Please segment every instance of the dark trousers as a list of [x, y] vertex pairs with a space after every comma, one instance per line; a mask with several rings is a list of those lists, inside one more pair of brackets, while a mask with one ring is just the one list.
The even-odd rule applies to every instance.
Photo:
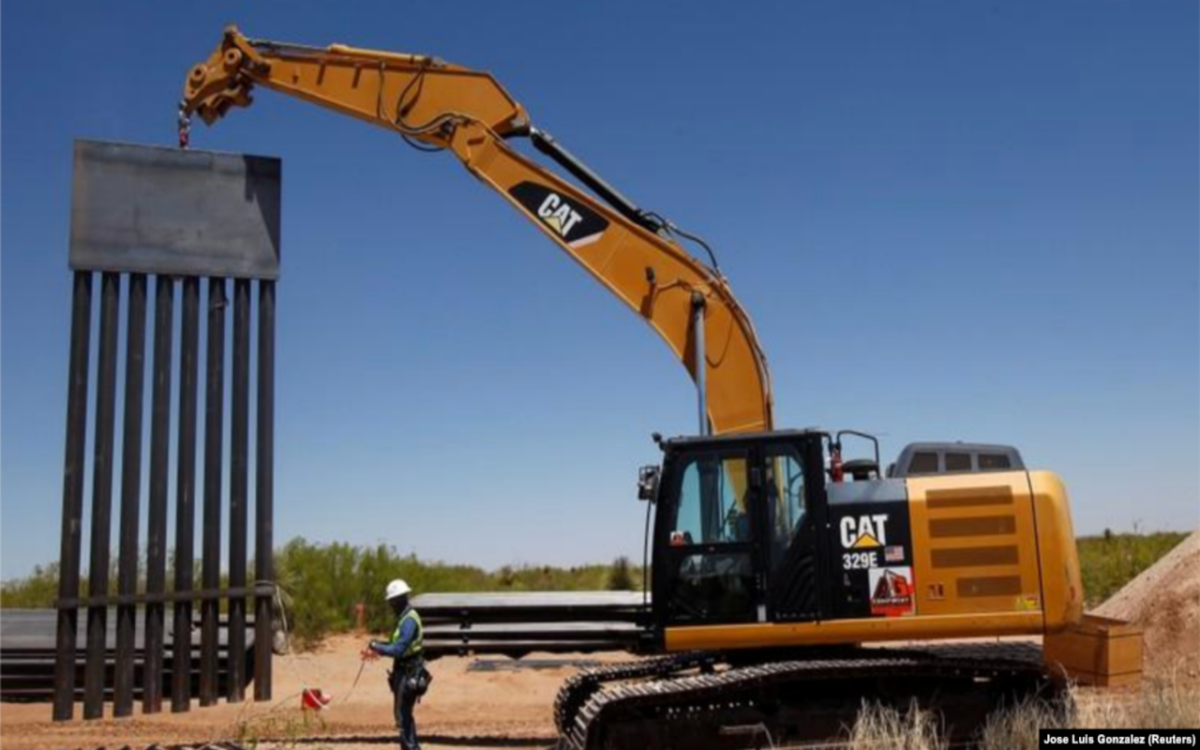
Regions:
[[397, 661], [389, 678], [389, 683], [393, 693], [393, 709], [394, 717], [399, 734], [399, 739], [402, 750], [419, 750], [416, 726], [413, 711], [418, 697], [409, 687], [407, 678], [420, 668], [420, 663], [404, 664]]

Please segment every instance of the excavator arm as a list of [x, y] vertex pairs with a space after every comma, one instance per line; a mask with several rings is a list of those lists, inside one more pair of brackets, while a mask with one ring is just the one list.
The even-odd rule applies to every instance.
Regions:
[[[701, 263], [673, 239], [674, 227], [660, 217], [641, 211], [575, 159], [546, 134], [533, 128], [524, 109], [489, 74], [447, 63], [432, 57], [366, 50], [336, 44], [320, 48], [251, 40], [231, 26], [210, 58], [189, 71], [181, 107], [181, 144], [186, 142], [186, 122], [193, 113], [210, 125], [236, 106], [249, 106], [255, 85], [272, 89], [397, 132], [417, 148], [451, 151], [469, 171], [503, 197], [659, 333], [699, 385], [702, 405], [713, 434], [772, 430], [772, 399], [767, 364], [751, 323], [717, 268]], [[592, 189], [603, 201], [514, 150], [505, 140], [523, 136]]]

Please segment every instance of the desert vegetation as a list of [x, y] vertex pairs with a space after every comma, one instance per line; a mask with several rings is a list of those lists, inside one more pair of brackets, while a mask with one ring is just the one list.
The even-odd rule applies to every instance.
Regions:
[[1124, 585], [1147, 569], [1179, 544], [1189, 535], [1185, 532], [1127, 533], [1116, 533], [1106, 530], [1102, 535], [1081, 537], [1077, 541], [1086, 604], [1090, 609], [1107, 600]]
[[[302, 648], [313, 644], [328, 634], [348, 631], [356, 625], [356, 604], [363, 603], [367, 628], [378, 633], [391, 626], [391, 615], [380, 595], [391, 578], [404, 578], [418, 592], [641, 590], [642, 569], [621, 556], [612, 563], [567, 567], [528, 564], [508, 565], [489, 571], [476, 566], [422, 560], [387, 545], [364, 547], [341, 543], [314, 543], [298, 537], [277, 550], [275, 557], [276, 578], [293, 643]], [[36, 568], [29, 576], [4, 582], [0, 587], [0, 608], [51, 608], [57, 596], [58, 566], [54, 563]], [[116, 571], [109, 577], [115, 594]]]

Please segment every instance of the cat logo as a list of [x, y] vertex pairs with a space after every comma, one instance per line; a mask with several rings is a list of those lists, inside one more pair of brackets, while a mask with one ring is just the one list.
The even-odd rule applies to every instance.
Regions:
[[887, 544], [886, 527], [888, 519], [888, 514], [875, 514], [877, 515], [846, 516], [841, 519], [839, 528], [841, 544], [846, 549], [866, 549], [880, 547]]
[[582, 220], [582, 216], [575, 210], [556, 193], [551, 192], [546, 197], [538, 209], [537, 215], [561, 236], [566, 238], [574, 227]]
[[514, 199], [540, 222], [543, 227], [573, 250], [592, 244], [599, 240], [609, 225], [609, 221], [586, 205], [571, 201], [563, 194], [545, 185], [527, 181], [516, 185], [508, 191]]

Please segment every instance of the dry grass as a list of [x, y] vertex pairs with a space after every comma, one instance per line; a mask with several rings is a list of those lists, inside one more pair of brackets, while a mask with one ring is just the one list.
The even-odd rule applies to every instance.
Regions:
[[326, 726], [322, 717], [314, 711], [277, 711], [283, 704], [282, 700], [275, 708], [262, 715], [250, 718], [240, 717], [235, 724], [232, 735], [238, 745], [253, 750], [264, 746], [279, 750], [293, 750], [300, 739], [325, 730]]
[[[1161, 681], [1145, 683], [1141, 690], [1132, 692], [1072, 689], [1066, 701], [1057, 705], [1032, 702], [995, 714], [981, 731], [979, 745], [982, 750], [1035, 750], [1038, 746], [1038, 729], [1043, 728], [1103, 728], [1112, 729], [1135, 728], [1193, 728], [1200, 725], [1200, 687], [1172, 676]], [[856, 750], [945, 750], [949, 745], [940, 731], [936, 717], [913, 706], [904, 712], [876, 706], [864, 706], [843, 747]]]
[[1116, 693], [1094, 693], [1077, 699], [1078, 706], [1073, 726], [1081, 728], [1194, 728], [1200, 726], [1200, 686], [1173, 677], [1162, 681], [1148, 684], [1136, 695]]
[[920, 709], [914, 704], [904, 713], [890, 708], [883, 708], [876, 705], [864, 705], [851, 732], [847, 747], [853, 750], [939, 750], [947, 745], [941, 735], [939, 723], [935, 715]]
[[1073, 689], [1062, 704], [1053, 705], [1042, 702], [1030, 702], [994, 714], [983, 728], [980, 737], [980, 747], [984, 750], [1018, 750], [1039, 748], [1039, 729], [1078, 726], [1075, 720], [1078, 713], [1077, 693]]

